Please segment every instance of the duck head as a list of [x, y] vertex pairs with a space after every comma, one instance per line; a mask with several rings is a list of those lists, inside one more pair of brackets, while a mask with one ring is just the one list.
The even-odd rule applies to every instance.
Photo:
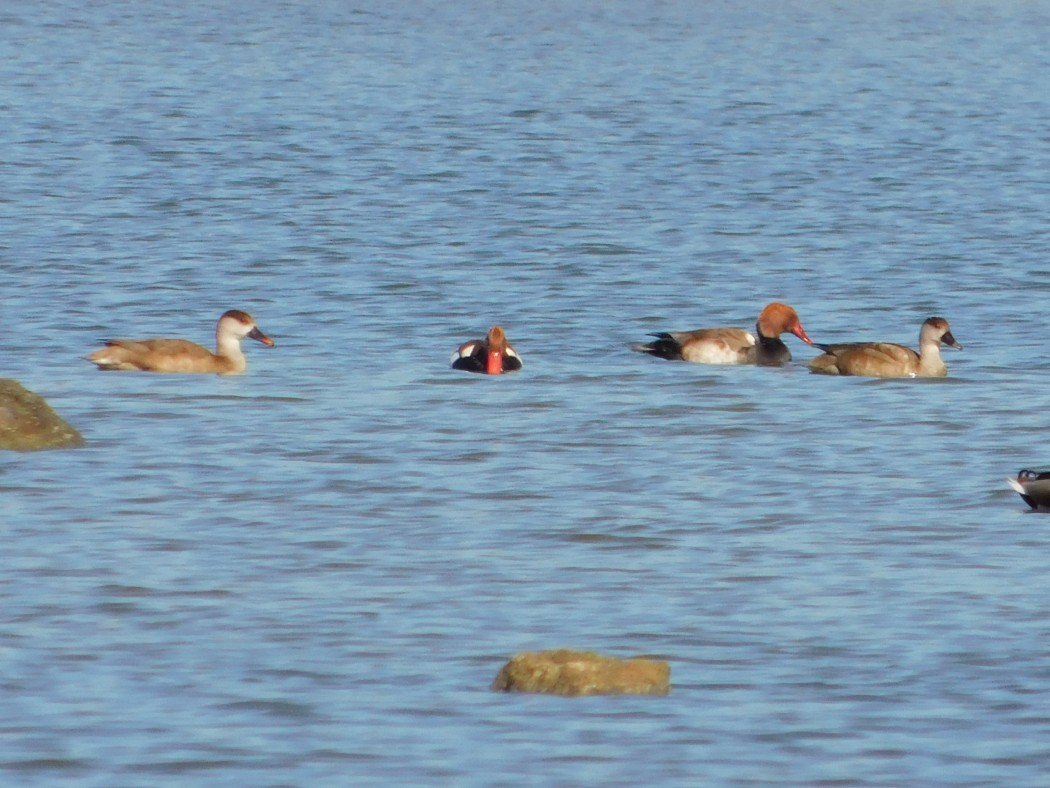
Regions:
[[782, 303], [773, 302], [766, 306], [759, 315], [756, 325], [758, 332], [764, 337], [776, 337], [785, 332], [789, 332], [795, 335], [808, 345], [814, 344], [806, 333], [794, 308]]
[[920, 346], [925, 343], [943, 344], [962, 351], [963, 347], [952, 335], [948, 321], [943, 318], [934, 316], [929, 318], [924, 322], [920, 332]]
[[229, 310], [222, 315], [218, 323], [216, 333], [221, 342], [222, 337], [230, 337], [239, 341], [246, 337], [258, 341], [267, 346], [274, 346], [274, 341], [260, 331], [251, 315], [241, 310]]
[[487, 347], [486, 360], [486, 370], [487, 374], [502, 374], [503, 370], [503, 357], [506, 351], [507, 342], [504, 330], [501, 326], [496, 325], [489, 330], [486, 340]]

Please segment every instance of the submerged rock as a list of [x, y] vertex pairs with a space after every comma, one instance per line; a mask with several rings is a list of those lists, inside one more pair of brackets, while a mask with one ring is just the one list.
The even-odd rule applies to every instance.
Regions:
[[31, 451], [35, 450], [78, 447], [84, 445], [84, 440], [80, 433], [56, 414], [43, 398], [29, 391], [13, 379], [0, 379], [0, 450]]
[[612, 694], [667, 695], [670, 689], [670, 667], [668, 663], [642, 658], [622, 660], [594, 653], [561, 649], [538, 652], [516, 654], [503, 667], [492, 685], [492, 690], [554, 694], [565, 696], [579, 696]]

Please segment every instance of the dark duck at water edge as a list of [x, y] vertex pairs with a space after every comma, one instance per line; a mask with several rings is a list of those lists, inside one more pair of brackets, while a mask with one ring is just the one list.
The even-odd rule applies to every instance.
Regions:
[[1041, 511], [1046, 512], [1050, 511], [1050, 471], [1039, 471], [1027, 469], [1023, 469], [1018, 472], [1016, 479], [1007, 479], [1008, 483], [1034, 511]]
[[755, 334], [741, 328], [708, 328], [691, 331], [655, 333], [656, 340], [648, 343], [635, 343], [630, 346], [633, 350], [669, 360], [677, 360], [705, 364], [754, 364], [762, 366], [780, 366], [792, 360], [790, 350], [780, 338], [782, 333], [790, 332], [809, 345], [814, 344], [803, 328], [796, 310], [786, 304], [774, 302], [767, 305], [758, 316]]
[[512, 345], [507, 341], [504, 329], [497, 324], [490, 329], [485, 339], [472, 340], [461, 345], [451, 358], [453, 369], [493, 375], [520, 370], [523, 366], [522, 360]]

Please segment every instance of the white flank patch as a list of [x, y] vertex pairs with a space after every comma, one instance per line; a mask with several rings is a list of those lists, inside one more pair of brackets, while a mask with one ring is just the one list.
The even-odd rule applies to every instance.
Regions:
[[477, 346], [477, 342], [471, 342], [464, 345], [452, 354], [450, 361], [454, 362], [456, 360], [460, 358], [466, 358], [472, 355]]

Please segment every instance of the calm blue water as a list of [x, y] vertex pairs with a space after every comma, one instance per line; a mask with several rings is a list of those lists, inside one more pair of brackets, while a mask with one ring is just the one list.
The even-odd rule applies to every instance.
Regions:
[[[12, 785], [755, 785], [1045, 785], [1050, 777], [1050, 520], [1029, 514], [1003, 481], [1022, 466], [1050, 464], [1046, 441], [1050, 212], [1050, 2], [549, 2], [45, 3], [11, 0], [0, 13], [0, 277], [4, 291], [3, 372], [43, 395], [89, 439], [85, 450], [0, 456], [0, 782]], [[914, 344], [923, 318], [943, 314], [966, 351], [946, 353], [952, 377], [938, 381], [827, 379], [804, 370], [814, 351], [789, 337], [797, 364], [783, 369], [715, 368], [662, 362], [626, 350], [649, 331], [750, 324], [769, 300], [793, 303], [814, 340], [882, 339]], [[513, 652], [564, 646], [669, 660], [674, 687], [670, 697], [566, 699], [491, 694], [487, 686]], [[104, 337], [172, 335], [210, 343], [216, 317], [230, 307], [250, 310], [277, 347], [249, 346], [249, 374], [236, 378], [103, 374], [81, 359]], [[449, 371], [448, 354], [500, 321], [526, 360], [522, 374], [495, 379]]]

